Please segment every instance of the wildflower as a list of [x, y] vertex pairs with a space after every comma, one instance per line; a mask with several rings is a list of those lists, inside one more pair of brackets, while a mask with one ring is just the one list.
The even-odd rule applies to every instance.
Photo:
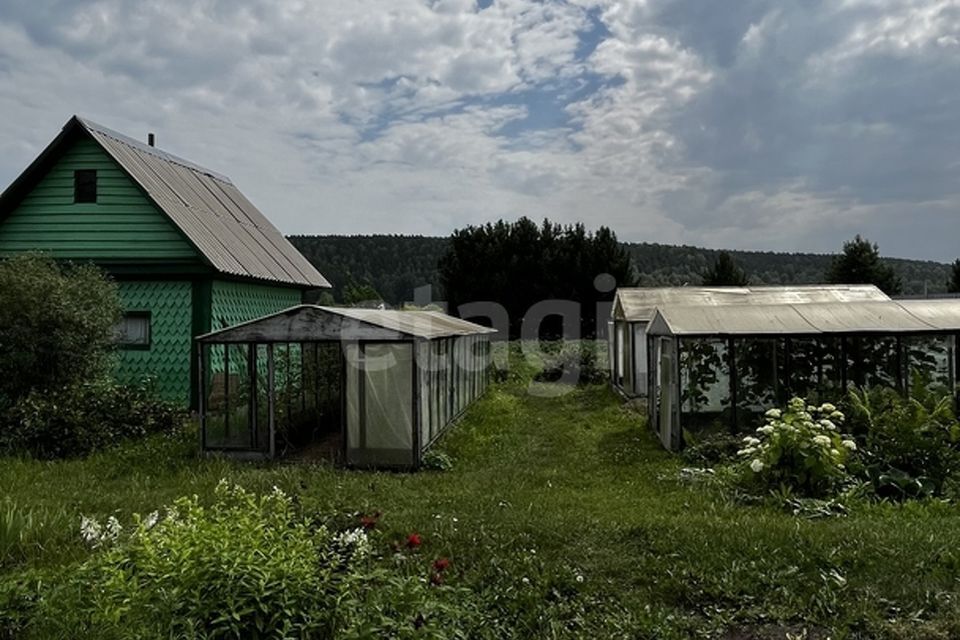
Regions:
[[821, 446], [827, 446], [831, 444], [831, 440], [830, 440], [829, 436], [823, 435], [818, 435], [813, 437], [813, 442]]
[[769, 410], [765, 414], [766, 418], [776, 419], [780, 419], [782, 416], [782, 410], [774, 408]]
[[846, 448], [851, 451], [856, 451], [857, 447], [856, 443], [852, 440], [847, 439], [841, 442], [842, 446]]
[[370, 544], [366, 533], [362, 528], [357, 528], [340, 533], [334, 540], [343, 550], [351, 552], [354, 557], [362, 558], [367, 556], [370, 551]]
[[416, 549], [422, 544], [422, 540], [419, 534], [414, 532], [409, 535], [406, 540], [406, 546], [411, 549]]
[[450, 563], [449, 558], [441, 557], [434, 561], [433, 568], [435, 572], [441, 572], [445, 570], [449, 567]]
[[756, 473], [761, 472], [764, 468], [764, 463], [758, 459], [754, 459], [750, 464], [750, 468]]
[[85, 516], [81, 516], [80, 532], [83, 539], [87, 544], [95, 545], [99, 543], [102, 533], [100, 524], [93, 518], [89, 518]]
[[360, 523], [363, 529], [368, 530], [375, 528], [381, 516], [381, 512], [377, 511], [370, 515], [364, 515], [360, 517]]
[[115, 516], [110, 516], [106, 523], [101, 541], [116, 541], [121, 533], [122, 531], [122, 527]]

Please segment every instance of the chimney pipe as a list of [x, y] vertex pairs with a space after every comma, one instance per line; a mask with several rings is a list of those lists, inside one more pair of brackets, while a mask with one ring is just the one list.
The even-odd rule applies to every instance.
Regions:
[[153, 147], [155, 146], [155, 134], [151, 132], [152, 133], [148, 133], [148, 141], [147, 139], [148, 146]]

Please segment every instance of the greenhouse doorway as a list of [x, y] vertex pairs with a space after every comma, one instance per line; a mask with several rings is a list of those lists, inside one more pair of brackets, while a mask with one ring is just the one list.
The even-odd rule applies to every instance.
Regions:
[[342, 346], [338, 341], [305, 343], [229, 344], [205, 344], [201, 346], [202, 445], [205, 450], [255, 457], [283, 457], [310, 460], [340, 461], [342, 455], [344, 358]]

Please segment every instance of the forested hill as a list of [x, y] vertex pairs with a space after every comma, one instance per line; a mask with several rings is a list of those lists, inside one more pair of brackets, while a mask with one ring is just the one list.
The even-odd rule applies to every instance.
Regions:
[[[427, 284], [433, 285], [435, 298], [440, 296], [436, 266], [447, 247], [448, 238], [393, 235], [368, 236], [290, 236], [290, 240], [334, 285], [333, 296], [341, 301], [344, 286], [370, 284], [390, 305], [413, 299], [413, 288]], [[624, 243], [630, 252], [640, 286], [696, 285], [700, 283], [700, 276], [714, 261], [719, 251], [688, 246], [676, 246], [646, 243]], [[754, 284], [799, 284], [821, 282], [832, 256], [818, 254], [729, 251]], [[903, 280], [904, 294], [915, 295], [935, 293], [944, 292], [951, 267], [943, 263], [890, 258], [890, 262]]]

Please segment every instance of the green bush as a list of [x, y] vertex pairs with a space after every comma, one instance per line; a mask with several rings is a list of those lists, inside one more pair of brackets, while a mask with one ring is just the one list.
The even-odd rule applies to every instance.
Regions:
[[839, 488], [852, 480], [846, 465], [851, 454], [857, 447], [852, 439], [841, 436], [839, 429], [845, 416], [832, 405], [808, 406], [804, 398], [793, 398], [784, 410], [772, 409], [766, 413], [766, 424], [756, 429], [756, 435], [743, 438], [744, 448], [737, 452], [742, 461], [739, 466], [739, 477], [744, 486], [765, 491], [785, 489], [807, 497], [823, 497], [835, 494]]
[[50, 459], [81, 456], [127, 439], [160, 432], [171, 432], [182, 426], [185, 417], [181, 409], [175, 404], [157, 399], [151, 392], [148, 383], [135, 386], [120, 385], [105, 378], [93, 381], [80, 383], [53, 391], [34, 390], [20, 400], [4, 414], [0, 432], [0, 453], [27, 454], [40, 459]]
[[609, 373], [602, 362], [600, 350], [607, 348], [597, 341], [586, 340], [562, 344], [562, 348], [544, 352], [544, 369], [534, 378], [539, 381], [555, 382], [560, 381], [572, 381], [579, 385], [600, 384], [608, 380]]
[[457, 610], [446, 604], [445, 589], [397, 571], [375, 555], [370, 538], [361, 528], [336, 533], [300, 513], [296, 501], [279, 490], [260, 496], [221, 481], [212, 506], [203, 506], [197, 497], [180, 498], [164, 512], [136, 518], [128, 533], [113, 516], [103, 523], [85, 517], [80, 527], [83, 538], [95, 549], [93, 556], [40, 598], [28, 621], [33, 638], [60, 637], [105, 639], [194, 637], [289, 638], [362, 638], [367, 637], [418, 638], [456, 637]]
[[726, 432], [718, 432], [695, 437], [691, 434], [685, 434], [684, 438], [686, 445], [682, 451], [682, 456], [688, 463], [703, 466], [710, 466], [737, 461], [737, 452], [743, 448], [743, 439], [741, 435], [736, 435]]
[[960, 469], [960, 426], [955, 415], [950, 394], [929, 393], [924, 385], [914, 384], [915, 397], [905, 398], [894, 390], [886, 388], [851, 390], [848, 398], [851, 430], [861, 443], [864, 472], [879, 496], [897, 499], [943, 495], [951, 480]]
[[10, 406], [32, 391], [42, 392], [64, 387], [97, 377], [107, 371], [114, 328], [120, 317], [121, 310], [116, 288], [99, 270], [91, 266], [62, 267], [51, 259], [32, 254], [0, 261], [0, 409]]

